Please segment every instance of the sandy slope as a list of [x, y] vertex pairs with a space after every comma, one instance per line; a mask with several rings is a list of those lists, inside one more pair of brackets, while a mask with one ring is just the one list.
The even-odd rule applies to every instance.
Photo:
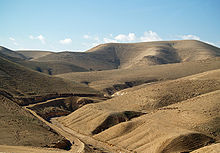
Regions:
[[193, 153], [219, 153], [220, 151], [220, 143], [216, 143], [218, 144], [215, 144], [203, 147], [199, 149], [192, 152]]
[[[220, 70], [212, 70], [214, 71], [205, 72], [200, 74], [187, 77], [176, 80], [159, 83], [144, 86], [141, 88], [120, 96], [114, 98], [101, 103], [87, 105], [77, 110], [63, 119], [62, 122], [66, 125], [87, 134], [90, 134], [105, 121], [112, 125], [116, 124], [122, 120], [121, 117], [125, 117], [123, 114], [127, 111], [133, 111], [132, 115], [136, 112], [142, 112], [147, 113], [153, 110], [194, 97], [203, 94], [220, 89]], [[125, 118], [124, 120], [129, 120]]]
[[199, 41], [189, 40], [184, 40], [180, 41], [169, 41], [149, 42], [124, 44], [122, 43], [116, 43], [102, 44], [95, 47], [86, 52], [81, 53], [79, 52], [63, 52], [50, 54], [37, 59], [35, 60], [43, 62], [48, 61], [64, 61], [69, 62], [73, 64], [87, 69], [98, 70], [102, 70], [134, 67], [142, 65], [153, 65], [173, 63], [178, 63], [182, 62], [191, 61], [202, 60], [215, 57], [220, 56], [220, 49], [216, 47], [207, 44]]
[[32, 114], [47, 125], [58, 133], [64, 137], [68, 140], [70, 141], [71, 145], [72, 145], [70, 150], [68, 151], [70, 152], [74, 152], [72, 153], [78, 152], [83, 153], [85, 150], [85, 144], [74, 135], [66, 131], [59, 127], [52, 124], [47, 121], [46, 121], [36, 113], [28, 108], [26, 106], [25, 109], [32, 113]]
[[31, 69], [36, 71], [51, 75], [61, 74], [71, 72], [84, 72], [89, 71], [86, 69], [73, 64], [67, 62], [61, 61], [55, 62], [57, 61], [41, 62], [25, 60], [26, 61], [21, 60], [23, 61], [17, 61], [17, 63], [23, 66]]
[[46, 146], [52, 147], [64, 138], [49, 127], [45, 124], [19, 106], [24, 104], [33, 103], [37, 101], [49, 98], [54, 95], [59, 97], [61, 93], [62, 94], [73, 94], [77, 93], [86, 94], [97, 93], [96, 91], [84, 85], [49, 76], [26, 68], [20, 65], [6, 59], [0, 56], [0, 119], [0, 144], [5, 145], [35, 146], [47, 147]]
[[175, 79], [203, 72], [220, 68], [220, 58], [216, 58], [212, 59], [192, 62], [188, 62], [173, 64], [168, 64], [152, 66], [143, 66], [134, 68], [124, 69], [113, 70], [103, 71], [85, 72], [65, 73], [67, 74], [56, 75], [56, 76], [73, 81], [88, 83], [89, 86], [98, 90], [104, 91], [106, 93], [111, 94], [119, 90], [149, 82], [153, 82], [167, 80]]
[[12, 101], [1, 95], [0, 96], [0, 144], [2, 145], [6, 145], [27, 146], [36, 146], [40, 147], [47, 146], [54, 146], [55, 144], [63, 139], [63, 137], [59, 135], [49, 127], [25, 110]]
[[[0, 46], [0, 106], [1, 127], [0, 151], [35, 152], [55, 152], [58, 150], [50, 150], [43, 148], [33, 148], [25, 146], [52, 146], [62, 139], [54, 130], [70, 140], [76, 142], [71, 151], [75, 152], [84, 150], [84, 144], [74, 136], [82, 138], [85, 142], [92, 146], [98, 151], [124, 152], [141, 152], [164, 153], [198, 151], [202, 152], [217, 151], [220, 145], [214, 144], [220, 141], [219, 125], [220, 113], [220, 62], [219, 58], [220, 54], [220, 49], [216, 47], [197, 41], [165, 41], [161, 42], [136, 43], [132, 44], [117, 44], [113, 43], [100, 45], [84, 53], [65, 52], [59, 53], [50, 53], [28, 52], [21, 54]], [[35, 112], [25, 107], [27, 111], [18, 106], [15, 102], [21, 105], [26, 105], [44, 99], [52, 98], [45, 95], [66, 96], [74, 93], [85, 94], [100, 94], [85, 84], [98, 90], [111, 94], [117, 92], [113, 98], [104, 102], [88, 104], [82, 107], [77, 107], [75, 111], [68, 116], [62, 117], [57, 120], [52, 120], [58, 127], [47, 122]], [[59, 74], [77, 70], [81, 71], [94, 70], [107, 70], [105, 71], [100, 71], [73, 73], [58, 75], [58, 78], [43, 74], [38, 72], [53, 74]], [[58, 102], [52, 104], [50, 100], [50, 105], [55, 105], [54, 107], [64, 107]], [[14, 147], [11, 145], [25, 145], [22, 147]], [[133, 88], [121, 90], [132, 86]], [[43, 102], [42, 106], [49, 103]], [[30, 112], [37, 117], [35, 117], [26, 111]], [[102, 150], [97, 150], [99, 148], [105, 148]], [[38, 106], [38, 103], [32, 106]], [[51, 107], [51, 110], [57, 111]]]
[[166, 153], [185, 151], [190, 151], [208, 144], [214, 142], [214, 138], [219, 140], [219, 133], [215, 133], [219, 131], [219, 122], [218, 122], [220, 115], [220, 102], [219, 104], [220, 96], [220, 90], [206, 94], [175, 104], [165, 107], [159, 110], [140, 117], [129, 122], [122, 123], [115, 126], [95, 136], [95, 138], [99, 139], [139, 152], [168, 152]]
[[[88, 135], [96, 134], [94, 137], [103, 141], [107, 141], [112, 144], [121, 146], [129, 150], [135, 150], [139, 152], [147, 151], [150, 152], [160, 152], [161, 150], [172, 150], [173, 140], [177, 140], [180, 146], [173, 149], [193, 150], [200, 145], [205, 145], [208, 141], [212, 142], [214, 138], [219, 139], [218, 127], [219, 109], [219, 99], [220, 81], [220, 70], [214, 70], [171, 81], [142, 86], [141, 88], [133, 91], [132, 90], [121, 96], [119, 96], [101, 103], [93, 104], [89, 104], [79, 109], [67, 116], [60, 119], [63, 124], [75, 130]], [[136, 119], [129, 118], [126, 114], [133, 115], [138, 112], [148, 113]], [[189, 139], [196, 140], [198, 136], [199, 138], [198, 142], [191, 146], [189, 144]], [[184, 139], [183, 140], [187, 142], [186, 147], [178, 141]]]
[[52, 53], [53, 52], [47, 51], [40, 51], [30, 50], [32, 51], [28, 50], [18, 50], [20, 51], [15, 51], [21, 54], [30, 59], [35, 59], [48, 55]]
[[[201, 60], [218, 57], [220, 56], [220, 49], [211, 45], [207, 44], [203, 42], [192, 40], [181, 40], [179, 41], [163, 41], [153, 42], [131, 43], [114, 43], [102, 44], [95, 47], [85, 52], [67, 52], [69, 51], [54, 53], [56, 52], [40, 51], [19, 51], [15, 52], [11, 50], [7, 49], [3, 47], [0, 48], [0, 54], [6, 58], [32, 69], [41, 72], [52, 75], [61, 74], [71, 72], [80, 72], [98, 70], [98, 71], [103, 70], [120, 69], [129, 68], [133, 68], [141, 66], [158, 65], [165, 64], [178, 63]], [[56, 67], [52, 65], [56, 63]]]
[[0, 58], [0, 65], [1, 63], [0, 72], [0, 90], [3, 90], [16, 96], [29, 96], [44, 95], [52, 93], [92, 93], [97, 92], [92, 89], [82, 84], [81, 84], [74, 82], [67, 81], [59, 78], [51, 77], [47, 75], [28, 69], [20, 65], [10, 61], [1, 57]]
[[11, 50], [4, 47], [0, 46], [0, 56], [2, 56], [14, 59], [19, 59], [23, 60], [27, 58], [24, 56], [24, 55], [17, 52]]
[[45, 148], [36, 147], [20, 146], [12, 146], [4, 145], [0, 145], [0, 151], [1, 151], [0, 153], [70, 153], [67, 151], [55, 149], [51, 149]]
[[110, 51], [115, 52], [115, 54], [120, 61], [120, 65], [118, 66], [121, 68], [127, 68], [132, 66], [145, 65], [152, 65], [172, 63], [177, 63], [181, 62], [190, 61], [201, 60], [214, 57], [219, 56], [220, 54], [219, 48], [215, 47], [199, 41], [191, 40], [182, 40], [178, 41], [169, 41], [147, 42], [139, 43], [121, 44], [115, 43], [103, 44], [93, 48], [88, 51], [89, 53], [93, 52], [97, 53], [110, 52]]

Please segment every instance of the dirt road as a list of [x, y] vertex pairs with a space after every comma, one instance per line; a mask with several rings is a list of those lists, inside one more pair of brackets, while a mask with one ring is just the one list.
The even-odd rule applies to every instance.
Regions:
[[69, 128], [64, 126], [63, 124], [59, 123], [57, 119], [58, 117], [51, 118], [50, 122], [49, 122], [45, 120], [35, 112], [33, 110], [29, 109], [34, 106], [51, 102], [56, 100], [63, 99], [61, 96], [61, 98], [57, 98], [48, 100], [47, 101], [29, 105], [22, 107], [31, 113], [46, 124], [53, 129], [58, 133], [63, 136], [72, 143], [71, 151], [70, 149], [68, 152], [75, 153], [93, 152], [102, 153], [108, 152], [111, 153], [127, 153], [131, 152], [131, 151], [123, 149], [108, 143], [97, 140], [90, 136], [84, 135], [73, 130]]
[[61, 135], [63, 136], [72, 143], [71, 151], [70, 149], [69, 152], [74, 153], [84, 153], [85, 151], [84, 152], [85, 148], [85, 144], [80, 140], [76, 137], [70, 133], [69, 133], [58, 127], [52, 124], [45, 120], [36, 113], [30, 109], [26, 107], [30, 107], [28, 106], [23, 107], [35, 116], [46, 124], [51, 128]]

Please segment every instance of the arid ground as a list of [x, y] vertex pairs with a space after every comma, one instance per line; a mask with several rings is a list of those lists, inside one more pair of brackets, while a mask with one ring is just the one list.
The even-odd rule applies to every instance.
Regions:
[[114, 43], [102, 44], [83, 52], [58, 52], [30, 50], [22, 50], [14, 51], [4, 47], [0, 47], [0, 152], [14, 153], [64, 153], [68, 152], [83, 153], [152, 153], [220, 153], [220, 48], [195, 40], [180, 40], [178, 41], [166, 41], [134, 43]]

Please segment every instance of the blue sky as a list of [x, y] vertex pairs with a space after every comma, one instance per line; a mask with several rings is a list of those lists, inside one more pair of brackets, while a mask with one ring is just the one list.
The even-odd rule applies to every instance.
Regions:
[[220, 0], [0, 0], [0, 45], [13, 49], [29, 49], [61, 51], [63, 50], [76, 51], [84, 51], [101, 43], [116, 42], [137, 42], [146, 41], [169, 40], [195, 39], [207, 42], [220, 47]]

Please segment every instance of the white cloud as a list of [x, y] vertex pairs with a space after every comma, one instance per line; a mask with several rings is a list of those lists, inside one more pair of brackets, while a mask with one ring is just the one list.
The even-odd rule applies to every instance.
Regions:
[[34, 39], [36, 39], [31, 35], [28, 37], [33, 40]]
[[[90, 48], [98, 45], [102, 43], [118, 43], [123, 42], [121, 43], [128, 42], [140, 41], [144, 42], [155, 41], [159, 41], [163, 40], [157, 33], [150, 30], [145, 32], [144, 33], [142, 36], [138, 36], [134, 33], [123, 34], [119, 34], [115, 36], [113, 34], [109, 34], [103, 38], [104, 37], [92, 36], [87, 34], [82, 36], [85, 39], [87, 39], [87, 41], [86, 43], [82, 43], [84, 47]], [[180, 38], [185, 40], [186, 39], [191, 39], [204, 41], [202, 40], [201, 40], [199, 36], [188, 34], [189, 35], [184, 35], [176, 36], [172, 39], [175, 39]], [[205, 42], [212, 45], [216, 45], [220, 46], [220, 42], [216, 42], [215, 44], [211, 42], [203, 41]]]
[[136, 37], [134, 33], [130, 33], [127, 35], [121, 34], [117, 35], [114, 39], [120, 41], [133, 41], [137, 38]]
[[85, 47], [87, 48], [85, 49], [90, 49], [100, 44], [101, 43], [96, 42], [92, 43], [85, 43], [85, 42], [81, 44]]
[[86, 35], [83, 36], [84, 39], [87, 39], [96, 41], [100, 41], [99, 37], [97, 36], [91, 36], [86, 34]]
[[91, 37], [88, 35], [84, 35], [83, 38], [85, 39], [89, 39]]
[[28, 37], [32, 40], [35, 40], [33, 39], [41, 41], [42, 44], [45, 44], [45, 42], [46, 44], [45, 39], [43, 35], [40, 35], [35, 37], [31, 35]]
[[83, 42], [82, 45], [86, 47], [88, 49], [89, 49], [98, 45], [104, 42], [101, 40], [100, 39], [97, 35], [93, 36], [95, 35], [90, 35], [86, 34], [82, 36], [84, 37], [82, 38], [86, 39], [86, 42]]
[[62, 44], [68, 44], [72, 43], [72, 40], [69, 38], [67, 38], [63, 40], [58, 41]]
[[101, 41], [100, 40], [98, 36], [96, 36], [92, 38], [94, 39], [93, 40], [97, 41]]
[[9, 40], [11, 40], [15, 46], [18, 46], [18, 43], [16, 41], [13, 37], [9, 37]]
[[200, 37], [193, 35], [184, 35], [179, 37], [185, 40], [187, 39], [200, 40]]
[[92, 47], [98, 46], [100, 43], [92, 43], [91, 46]]
[[113, 34], [109, 34], [109, 35], [103, 38], [99, 38], [98, 36], [93, 36], [86, 34], [87, 35], [83, 35], [83, 38], [88, 40], [92, 42], [87, 43], [89, 42], [82, 44], [85, 46], [94, 46], [103, 43], [112, 43], [129, 42], [133, 42], [138, 40], [145, 41], [157, 41], [162, 40], [158, 35], [156, 32], [149, 31], [144, 33], [144, 36], [140, 37], [137, 37], [135, 33], [131, 33], [131, 32], [126, 35], [127, 34], [119, 34], [114, 37]]
[[42, 35], [38, 35], [40, 36], [37, 36], [38, 41], [39, 39], [44, 45], [45, 43], [45, 39]]
[[197, 40], [202, 41], [206, 43], [211, 45], [216, 46], [218, 47], [218, 43], [208, 42], [210, 41], [202, 40], [199, 36], [188, 34], [190, 35], [183, 35], [178, 37], [184, 40]]
[[16, 40], [12, 37], [10, 37], [8, 38], [12, 41], [14, 41]]
[[118, 41], [113, 39], [105, 38], [103, 38], [104, 43], [117, 43]]
[[16, 46], [18, 46], [18, 43], [16, 42], [12, 43]]
[[151, 31], [144, 32], [144, 36], [141, 36], [140, 39], [142, 41], [161, 41], [162, 39], [160, 37], [157, 33], [150, 30]]

